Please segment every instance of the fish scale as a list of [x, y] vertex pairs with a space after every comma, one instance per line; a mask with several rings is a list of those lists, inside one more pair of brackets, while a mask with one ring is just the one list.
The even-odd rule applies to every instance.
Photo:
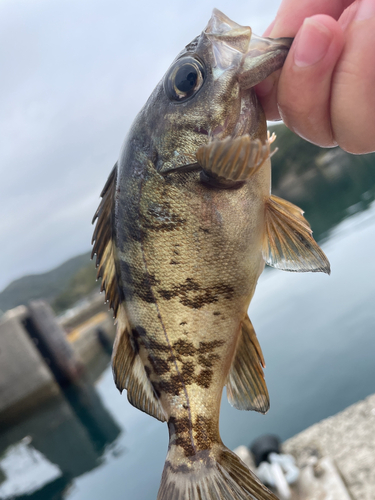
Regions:
[[236, 24], [216, 9], [204, 31], [179, 54], [133, 123], [118, 160], [102, 192], [102, 200], [94, 218], [97, 222], [93, 239], [102, 286], [117, 319], [117, 332], [112, 359], [115, 382], [120, 391], [126, 389], [130, 403], [161, 421], [166, 421], [169, 429], [169, 447], [157, 500], [277, 500], [220, 440], [219, 417], [221, 397], [225, 384], [229, 402], [238, 409], [268, 412], [269, 396], [263, 373], [264, 358], [247, 310], [265, 263], [290, 271], [329, 271], [328, 260], [313, 239], [311, 230], [300, 209], [286, 201], [271, 195], [271, 138], [267, 134], [265, 117], [253, 87], [282, 65], [291, 43], [290, 39], [263, 39], [252, 35], [250, 28]]

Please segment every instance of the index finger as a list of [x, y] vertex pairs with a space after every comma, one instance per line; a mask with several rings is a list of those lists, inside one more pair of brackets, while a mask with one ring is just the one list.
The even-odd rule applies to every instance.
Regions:
[[[283, 0], [276, 15], [275, 19], [267, 29], [263, 36], [278, 37], [294, 37], [302, 25], [305, 18], [320, 14], [324, 14], [338, 20], [346, 8], [356, 2], [354, 0]], [[277, 86], [280, 74], [280, 70], [271, 75], [263, 82], [256, 86], [256, 90], [268, 120], [279, 120], [280, 116], [277, 104]]]
[[356, 0], [283, 0], [276, 15], [275, 21], [267, 29], [263, 36], [278, 37], [291, 37], [295, 36], [302, 24], [305, 18], [320, 14], [325, 14], [338, 20], [344, 10], [352, 4]]

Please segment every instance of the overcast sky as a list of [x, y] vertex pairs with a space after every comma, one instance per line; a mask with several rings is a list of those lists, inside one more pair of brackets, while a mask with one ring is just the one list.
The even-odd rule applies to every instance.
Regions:
[[251, 26], [255, 33], [261, 34], [275, 16], [280, 0], [231, 1], [227, 0], [152, 1], [120, 0], [0, 0], [0, 255], [1, 261], [0, 290], [16, 277], [48, 270], [77, 254], [89, 250], [92, 231], [91, 220], [99, 201], [99, 194], [117, 157], [123, 140], [135, 116], [178, 52], [206, 26], [213, 7], [217, 7], [238, 23]]

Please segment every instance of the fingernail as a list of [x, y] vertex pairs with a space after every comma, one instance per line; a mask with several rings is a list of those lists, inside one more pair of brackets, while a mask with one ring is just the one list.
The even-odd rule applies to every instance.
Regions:
[[331, 31], [323, 24], [311, 18], [306, 18], [298, 34], [294, 43], [295, 47], [294, 54], [294, 60], [296, 65], [300, 67], [306, 67], [317, 63], [324, 57], [327, 52], [333, 37]]
[[359, 21], [363, 20], [368, 19], [375, 16], [375, 1], [373, 0], [362, 0], [359, 5], [356, 15], [355, 20]]

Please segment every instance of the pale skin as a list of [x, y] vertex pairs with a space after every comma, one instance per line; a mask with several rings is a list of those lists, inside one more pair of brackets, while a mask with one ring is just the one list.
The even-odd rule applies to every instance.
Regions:
[[375, 0], [283, 0], [273, 22], [263, 35], [271, 37], [296, 37], [282, 70], [274, 73], [266, 80], [257, 86], [256, 90], [268, 120], [283, 119], [287, 126], [299, 135], [311, 142], [323, 147], [339, 146], [346, 151], [356, 154], [375, 152]]

